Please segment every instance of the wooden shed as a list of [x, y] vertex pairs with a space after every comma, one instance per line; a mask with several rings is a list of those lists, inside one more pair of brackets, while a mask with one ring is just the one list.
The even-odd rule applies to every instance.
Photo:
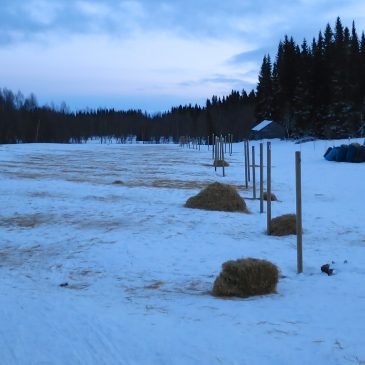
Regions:
[[269, 139], [278, 138], [282, 139], [286, 137], [285, 129], [283, 126], [276, 122], [269, 120], [263, 120], [251, 129], [251, 138], [254, 139]]

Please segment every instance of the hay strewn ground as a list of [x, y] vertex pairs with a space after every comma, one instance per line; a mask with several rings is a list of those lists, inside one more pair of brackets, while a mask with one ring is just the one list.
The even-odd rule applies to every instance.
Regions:
[[199, 209], [233, 212], [248, 212], [244, 199], [238, 194], [237, 190], [233, 186], [216, 182], [209, 185], [199, 193], [195, 196], [188, 199], [184, 207]]
[[244, 259], [239, 259], [225, 262], [222, 266], [222, 271], [215, 281], [213, 287], [213, 295], [226, 297], [224, 296], [248, 297], [258, 295], [270, 294], [275, 292], [279, 274], [277, 267], [269, 261], [251, 258]]
[[296, 215], [294, 214], [287, 214], [275, 218], [271, 220], [270, 227], [270, 235], [279, 236], [291, 235], [295, 235], [296, 233]]

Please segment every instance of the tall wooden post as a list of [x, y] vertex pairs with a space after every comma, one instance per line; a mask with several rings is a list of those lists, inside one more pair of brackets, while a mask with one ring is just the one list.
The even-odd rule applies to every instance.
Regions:
[[217, 167], [218, 153], [218, 138], [216, 135], [214, 143], [214, 171], [217, 171]]
[[263, 188], [264, 183], [263, 180], [263, 143], [260, 143], [260, 213], [263, 213], [264, 209]]
[[247, 190], [248, 188], [248, 177], [247, 168], [248, 170], [247, 163], [247, 142], [245, 139], [244, 144], [244, 161], [245, 177], [245, 186]]
[[297, 272], [302, 274], [303, 270], [303, 266], [302, 243], [302, 210], [301, 187], [301, 151], [296, 151], [295, 155], [296, 177], [296, 221], [297, 243]]
[[252, 149], [252, 173], [253, 191], [253, 199], [256, 199], [256, 173], [255, 168], [256, 170], [255, 161], [255, 147], [253, 144]]
[[248, 170], [248, 179], [249, 183], [251, 181], [250, 176], [250, 153], [249, 144], [249, 140], [247, 140], [247, 154]]
[[224, 151], [225, 153], [224, 149], [225, 141], [222, 137], [221, 139], [221, 155], [222, 165], [223, 177], [225, 177], [225, 169], [224, 162], [225, 164], [224, 157]]
[[270, 230], [271, 220], [271, 142], [267, 142], [267, 232], [270, 236], [271, 228]]
[[215, 157], [215, 142], [216, 144], [214, 134], [212, 134], [212, 158], [214, 161]]

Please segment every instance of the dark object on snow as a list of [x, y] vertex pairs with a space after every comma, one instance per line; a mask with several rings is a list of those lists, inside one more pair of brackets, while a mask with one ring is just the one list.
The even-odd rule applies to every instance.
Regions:
[[336, 161], [339, 162], [346, 162], [346, 159], [348, 147], [347, 145], [341, 145], [338, 149], [336, 155]]
[[329, 264], [325, 264], [321, 266], [321, 271], [325, 273], [329, 276], [333, 275], [333, 269], [331, 269]]
[[328, 148], [325, 153], [324, 156], [325, 159], [328, 160], [328, 157], [327, 157], [330, 152], [331, 152], [333, 148], [332, 147], [328, 147]]
[[213, 166], [218, 167], [228, 167], [229, 165], [229, 163], [227, 161], [223, 160], [215, 160], [213, 164]]
[[[271, 201], [276, 201], [278, 200], [275, 194], [271, 193], [270, 195], [271, 197]], [[263, 200], [267, 201], [267, 192], [263, 192]]]
[[294, 214], [288, 214], [280, 216], [279, 216], [271, 220], [270, 227], [270, 235], [277, 236], [295, 235], [296, 233], [296, 215]]
[[225, 184], [216, 182], [209, 185], [204, 189], [196, 195], [188, 199], [184, 207], [190, 208], [210, 210], [221, 211], [233, 212], [237, 211], [242, 212], [248, 212], [244, 199], [240, 196], [235, 187]]
[[64, 282], [66, 283], [62, 283], [58, 286], [63, 287], [67, 287], [69, 285], [68, 282]]
[[365, 162], [365, 146], [361, 146], [357, 143], [353, 143], [349, 145], [342, 145], [339, 147], [329, 147], [325, 153], [324, 157], [327, 161], [346, 162]]
[[258, 295], [270, 294], [275, 292], [279, 275], [279, 271], [277, 267], [269, 261], [251, 258], [246, 258], [244, 259], [233, 260], [225, 262], [222, 266], [222, 271], [215, 281], [213, 287], [213, 295], [223, 297], [234, 296], [243, 298]]
[[365, 162], [365, 146], [360, 146], [357, 153], [355, 157], [355, 162]]

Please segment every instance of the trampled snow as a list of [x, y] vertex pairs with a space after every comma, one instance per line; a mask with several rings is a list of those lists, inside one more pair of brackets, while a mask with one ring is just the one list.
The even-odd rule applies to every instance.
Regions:
[[[199, 150], [170, 145], [70, 145], [50, 144], [0, 145], [0, 361], [1, 365], [34, 364], [207, 364], [246, 365], [278, 364], [365, 364], [364, 332], [365, 328], [365, 229], [363, 220], [365, 197], [365, 164], [337, 163], [324, 160], [323, 154], [327, 147], [342, 142], [316, 141], [296, 145], [292, 142], [274, 140], [272, 144], [272, 190], [280, 201], [272, 204], [272, 216], [295, 212], [295, 179], [294, 154], [297, 149], [302, 151], [303, 235], [304, 273], [296, 273], [296, 236], [272, 237], [266, 234], [266, 214], [260, 214], [259, 200], [252, 200], [252, 187], [244, 190], [243, 144], [234, 144], [232, 156], [226, 156], [229, 165], [223, 178], [220, 167], [215, 173], [210, 152], [205, 145]], [[280, 267], [280, 278], [276, 294], [245, 299], [223, 299], [212, 297], [210, 291], [223, 262], [244, 257], [267, 259]], [[251, 214], [215, 212], [184, 208], [184, 202], [207, 184], [215, 181], [235, 184], [246, 201]], [[319, 268], [327, 262], [335, 269], [335, 276], [326, 276]]]

